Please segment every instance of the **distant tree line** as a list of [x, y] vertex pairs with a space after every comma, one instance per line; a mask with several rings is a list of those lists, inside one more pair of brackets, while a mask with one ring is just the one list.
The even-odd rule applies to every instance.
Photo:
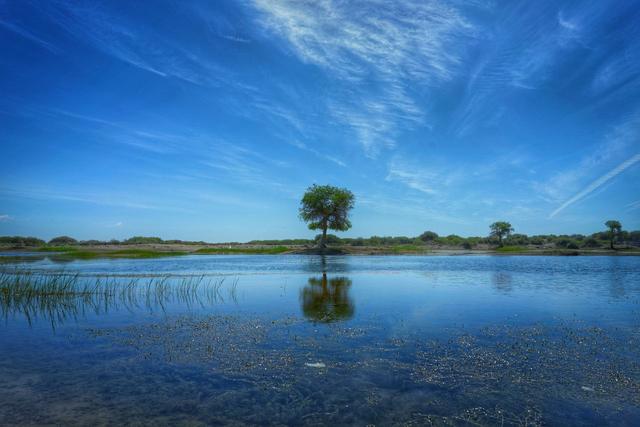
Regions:
[[[400, 236], [378, 236], [351, 238], [342, 238], [332, 234], [326, 235], [326, 244], [331, 245], [369, 246], [377, 247], [407, 245], [421, 245], [446, 248], [453, 247], [471, 249], [479, 247], [504, 246], [535, 247], [566, 249], [592, 249], [609, 247], [613, 249], [614, 245], [640, 247], [640, 231], [623, 231], [620, 222], [612, 220], [604, 223], [609, 230], [598, 232], [588, 235], [578, 234], [564, 235], [535, 235], [529, 236], [525, 234], [513, 233], [514, 230], [510, 223], [501, 220], [490, 225], [490, 235], [485, 237], [478, 236], [464, 237], [454, 234], [439, 236], [435, 231], [426, 231], [416, 237]], [[315, 239], [254, 240], [248, 243], [267, 245], [314, 245], [323, 237], [318, 234]]]
[[[472, 249], [481, 246], [499, 246], [499, 240], [494, 237], [463, 237], [453, 234], [445, 236], [439, 236], [434, 232], [429, 231], [427, 236], [421, 235], [416, 237], [398, 236], [378, 236], [351, 238], [342, 238], [329, 233], [326, 238], [326, 245], [371, 246], [376, 247], [406, 245], [420, 245], [438, 247], [457, 247], [467, 249]], [[524, 234], [513, 234], [503, 240], [503, 246], [518, 246], [525, 247], [529, 246], [558, 248], [562, 249], [603, 248], [611, 246], [608, 232], [600, 232], [589, 235], [576, 234], [568, 235], [538, 235], [528, 236]], [[320, 238], [319, 234], [315, 240], [308, 239], [256, 240], [247, 243], [256, 245], [315, 245]], [[622, 232], [615, 241], [617, 245], [640, 247], [640, 231], [633, 231], [629, 232]]]
[[80, 240], [67, 236], [61, 236], [55, 237], [47, 241], [34, 237], [12, 236], [0, 236], [0, 244], [22, 247], [55, 246], [90, 246], [113, 245], [153, 244], [180, 244], [201, 245], [208, 244], [203, 241], [164, 240], [159, 237], [136, 236], [123, 240], [118, 240], [114, 239], [106, 241], [100, 240]]
[[[609, 229], [588, 235], [579, 234], [563, 235], [531, 235], [514, 233], [513, 227], [507, 221], [498, 221], [491, 225], [489, 236], [483, 237], [478, 236], [464, 237], [454, 234], [442, 236], [433, 231], [426, 231], [415, 237], [401, 236], [378, 236], [351, 238], [342, 238], [332, 234], [327, 234], [323, 241], [327, 245], [363, 246], [377, 247], [407, 245], [416, 245], [449, 248], [462, 248], [469, 249], [496, 246], [510, 246], [570, 249], [611, 248], [628, 246], [640, 247], [640, 231], [624, 231], [619, 221], [611, 220], [604, 224]], [[13, 236], [0, 236], [0, 244], [18, 247], [59, 246], [84, 246], [151, 244], [170, 244], [203, 245], [208, 243], [201, 241], [165, 240], [159, 237], [136, 236], [123, 240], [86, 240], [80, 241], [68, 236], [59, 236], [47, 241], [33, 237]], [[307, 245], [317, 245], [323, 238], [323, 233], [317, 235], [315, 239], [253, 240], [247, 243], [253, 245], [282, 245], [286, 246]], [[240, 245], [240, 242], [227, 242], [226, 245]]]

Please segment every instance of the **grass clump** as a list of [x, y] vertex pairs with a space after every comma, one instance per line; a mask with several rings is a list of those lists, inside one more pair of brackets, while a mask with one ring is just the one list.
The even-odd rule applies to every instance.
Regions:
[[217, 247], [203, 248], [198, 250], [193, 253], [198, 254], [281, 254], [289, 251], [289, 248], [285, 246], [278, 246], [274, 247], [253, 248], [231, 247]]
[[68, 252], [77, 251], [78, 249], [74, 247], [70, 246], [44, 246], [39, 248], [38, 247], [37, 251], [42, 252]]
[[[197, 306], [225, 302], [222, 289], [225, 279], [209, 278], [201, 276], [173, 277], [169, 275], [154, 277], [100, 277], [82, 276], [78, 274], [41, 274], [17, 270], [13, 272], [0, 272], [0, 318], [8, 319], [17, 316], [24, 316], [29, 323], [38, 318], [47, 319], [53, 328], [69, 319], [76, 319], [88, 312], [107, 313], [111, 308], [116, 309], [122, 307], [133, 310], [145, 307], [151, 311], [164, 308], [169, 303], [176, 302]], [[226, 286], [230, 300], [237, 303], [237, 278]]]
[[189, 252], [181, 251], [157, 251], [141, 249], [126, 249], [105, 253], [109, 256], [114, 257], [143, 258], [154, 258], [161, 257], [178, 256], [187, 255]]
[[403, 244], [401, 245], [396, 245], [391, 248], [391, 251], [396, 254], [407, 253], [423, 253], [428, 252], [428, 248], [422, 245], [408, 244]]
[[59, 256], [67, 258], [83, 259], [106, 258], [142, 258], [142, 259], [185, 255], [189, 252], [181, 251], [157, 251], [145, 249], [126, 249], [111, 251], [89, 251], [80, 249], [75, 247], [62, 246], [60, 247], [44, 247], [39, 249], [39, 251], [57, 253]]
[[494, 249], [496, 252], [505, 253], [509, 253], [526, 252], [526, 249], [522, 247], [518, 246], [505, 246]]

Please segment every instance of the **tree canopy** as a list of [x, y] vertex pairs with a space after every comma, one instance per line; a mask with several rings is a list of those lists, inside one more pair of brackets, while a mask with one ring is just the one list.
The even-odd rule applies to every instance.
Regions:
[[514, 230], [509, 222], [503, 221], [497, 221], [490, 225], [491, 236], [498, 238], [499, 244], [501, 247], [502, 245], [503, 238], [508, 237]]
[[314, 184], [306, 190], [301, 201], [299, 212], [300, 218], [308, 223], [308, 228], [312, 230], [322, 230], [322, 236], [318, 244], [322, 248], [326, 246], [326, 237], [327, 229], [339, 231], [345, 231], [351, 228], [351, 223], [348, 217], [349, 211], [353, 208], [355, 201], [355, 197], [352, 192], [346, 189], [327, 185], [318, 185]]
[[438, 234], [432, 231], [424, 231], [418, 238], [424, 242], [429, 242], [434, 241], [439, 238]]
[[71, 237], [67, 236], [60, 236], [53, 238], [47, 243], [50, 245], [73, 245], [78, 243], [79, 242], [75, 239]]

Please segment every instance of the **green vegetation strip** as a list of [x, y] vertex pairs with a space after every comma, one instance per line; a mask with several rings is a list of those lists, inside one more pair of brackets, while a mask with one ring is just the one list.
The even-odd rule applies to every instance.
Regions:
[[289, 251], [289, 248], [285, 246], [275, 246], [277, 247], [263, 248], [236, 248], [232, 247], [226, 248], [219, 247], [205, 248], [200, 249], [194, 252], [196, 254], [280, 254]]
[[429, 248], [422, 245], [407, 244], [403, 245], [396, 245], [391, 248], [391, 252], [395, 254], [406, 253], [424, 253], [429, 252]]
[[204, 255], [209, 254], [280, 254], [289, 251], [289, 248], [285, 246], [267, 247], [266, 248], [220, 247], [203, 248], [194, 252], [180, 251], [163, 251], [144, 249], [126, 249], [106, 251], [88, 251], [80, 248], [67, 246], [47, 246], [38, 249], [38, 251], [54, 253], [61, 257], [83, 259], [106, 258], [140, 258], [144, 259], [187, 255], [192, 254]]
[[100, 252], [83, 250], [73, 247], [44, 247], [37, 250], [43, 252], [53, 252], [65, 257], [84, 259], [103, 258], [151, 258], [175, 256], [179, 256], [188, 254], [188, 252], [182, 251], [157, 251], [142, 249], [125, 249], [121, 250]]
[[505, 246], [497, 248], [496, 248], [495, 252], [506, 253], [511, 253], [525, 252], [529, 251], [525, 248], [524, 248], [517, 246]]

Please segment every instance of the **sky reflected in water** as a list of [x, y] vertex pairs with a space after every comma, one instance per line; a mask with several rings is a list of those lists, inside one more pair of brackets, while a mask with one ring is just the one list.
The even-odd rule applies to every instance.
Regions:
[[[640, 358], [638, 328], [640, 321], [640, 259], [633, 257], [492, 257], [488, 256], [418, 257], [199, 256], [148, 260], [102, 260], [59, 262], [53, 256], [7, 260], [0, 267], [3, 272], [0, 281], [0, 360], [0, 403], [8, 408], [0, 418], [0, 423], [188, 422], [301, 423], [436, 423], [476, 422], [481, 424], [558, 423], [570, 416], [580, 423], [631, 425], [640, 419]], [[550, 400], [543, 390], [550, 387], [560, 393], [557, 401]], [[90, 394], [81, 398], [71, 392], [82, 384]], [[389, 394], [403, 396], [403, 403], [389, 406]], [[163, 410], [169, 401], [178, 408]], [[278, 411], [287, 406], [288, 415]]]

